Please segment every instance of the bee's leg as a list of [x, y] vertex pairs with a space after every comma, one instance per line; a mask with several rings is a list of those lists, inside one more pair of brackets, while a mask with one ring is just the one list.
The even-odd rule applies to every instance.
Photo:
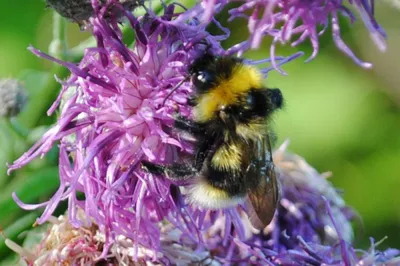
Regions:
[[196, 168], [199, 172], [203, 166], [206, 159], [210, 154], [214, 154], [218, 145], [213, 138], [206, 138], [202, 137], [197, 140], [197, 148], [195, 156], [194, 165], [195, 169]]
[[185, 131], [186, 131], [194, 135], [195, 136], [200, 134], [204, 134], [201, 124], [198, 123], [194, 121], [179, 115], [175, 117], [175, 122], [174, 126], [179, 129]]
[[142, 168], [151, 173], [167, 177], [169, 179], [177, 181], [186, 180], [194, 176], [196, 172], [196, 170], [192, 167], [190, 165], [180, 164], [164, 165], [156, 164], [146, 161], [142, 161]]
[[194, 97], [189, 97], [187, 100], [187, 104], [192, 107], [196, 105], [196, 98]]

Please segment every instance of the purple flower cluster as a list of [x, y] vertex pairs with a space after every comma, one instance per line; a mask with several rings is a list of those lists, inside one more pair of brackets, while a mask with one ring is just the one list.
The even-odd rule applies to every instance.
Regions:
[[[311, 42], [313, 52], [307, 61], [310, 61], [317, 56], [319, 49], [319, 37], [325, 33], [329, 27], [331, 28], [333, 41], [340, 50], [348, 56], [355, 62], [366, 69], [372, 67], [371, 63], [361, 61], [344, 42], [341, 37], [339, 21], [339, 15], [343, 15], [349, 19], [352, 24], [356, 21], [356, 17], [352, 10], [353, 9], [357, 10], [377, 47], [382, 51], [386, 50], [385, 32], [375, 19], [374, 14], [374, 0], [246, 0], [236, 0], [231, 2], [237, 3], [238, 6], [229, 10], [230, 17], [229, 21], [239, 18], [243, 18], [247, 21], [248, 29], [250, 36], [244, 41], [230, 48], [227, 52], [230, 54], [236, 53], [241, 54], [246, 50], [259, 48], [264, 37], [270, 37], [272, 41], [270, 48], [270, 56], [274, 67], [278, 67], [275, 64], [276, 45], [279, 43], [284, 44], [289, 43], [293, 46], [297, 46], [307, 40]], [[203, 21], [209, 22], [213, 19], [213, 13], [220, 10], [231, 1], [203, 0], [202, 5], [206, 10], [202, 17]]]
[[237, 7], [229, 10], [230, 20], [241, 17], [248, 21], [248, 29], [250, 33], [250, 37], [243, 42], [231, 48], [230, 52], [238, 52], [240, 53], [249, 48], [259, 48], [263, 37], [272, 37], [272, 44], [270, 48], [271, 60], [275, 55], [275, 47], [277, 43], [291, 43], [292, 46], [296, 46], [308, 39], [309, 39], [313, 48], [313, 53], [307, 61], [314, 59], [317, 55], [319, 50], [319, 38], [330, 26], [331, 28], [333, 41], [339, 49], [361, 66], [367, 68], [373, 67], [370, 63], [361, 61], [343, 41], [340, 34], [339, 15], [343, 15], [349, 18], [351, 23], [355, 21], [356, 17], [349, 7], [350, 6], [358, 11], [373, 40], [382, 52], [386, 49], [385, 39], [386, 35], [384, 31], [377, 22], [374, 17], [374, 0], [293, 0], [251, 0], [247, 1], [235, 1], [241, 4]]
[[[349, 265], [355, 262], [373, 261], [378, 263], [394, 261], [399, 252], [393, 249], [383, 253], [375, 252], [373, 244], [370, 251], [358, 255], [351, 246], [352, 231], [349, 221], [355, 216], [325, 179], [300, 158], [285, 153], [285, 146], [274, 154], [282, 185], [283, 195], [274, 221], [261, 233], [250, 226], [243, 206], [213, 212], [186, 205], [177, 192], [177, 184], [142, 171], [138, 166], [141, 160], [169, 163], [191, 155], [192, 147], [188, 139], [172, 129], [172, 115], [178, 110], [183, 116], [190, 116], [191, 109], [185, 104], [192, 91], [190, 82], [183, 83], [163, 105], [165, 98], [174, 86], [184, 79], [191, 62], [204, 54], [206, 47], [219, 56], [256, 47], [258, 37], [267, 33], [262, 27], [270, 19], [274, 19], [274, 27], [288, 11], [293, 18], [272, 37], [286, 41], [289, 35], [300, 32], [295, 26], [297, 19], [307, 17], [304, 13], [295, 14], [281, 2], [305, 9], [310, 5], [318, 12], [320, 1], [248, 1], [238, 8], [229, 11], [234, 17], [249, 9], [254, 9], [248, 25], [257, 23], [248, 42], [224, 51], [219, 42], [229, 37], [229, 32], [212, 17], [224, 7], [227, 1], [204, 1], [195, 7], [183, 12], [176, 11], [180, 6], [176, 3], [164, 6], [163, 15], [157, 15], [149, 8], [143, 17], [135, 17], [116, 0], [109, 0], [104, 6], [93, 0], [94, 15], [89, 21], [98, 46], [87, 49], [79, 65], [61, 61], [31, 47], [34, 54], [67, 67], [72, 73], [70, 78], [62, 83], [61, 93], [49, 111], [53, 113], [60, 104], [61, 110], [57, 123], [33, 147], [10, 166], [10, 171], [22, 167], [38, 156], [43, 156], [58, 142], [60, 150], [59, 159], [60, 188], [48, 202], [34, 205], [22, 203], [14, 193], [14, 198], [21, 207], [28, 210], [45, 207], [45, 211], [36, 223], [41, 224], [48, 220], [60, 201], [68, 200], [68, 221], [77, 228], [85, 224], [78, 214], [82, 209], [105, 238], [101, 257], [106, 258], [110, 254], [119, 254], [121, 242], [130, 243], [129, 259], [133, 261], [146, 260], [164, 264], [183, 265], [193, 262], [208, 261], [216, 265], [227, 263], [259, 263], [265, 265], [322, 265]], [[136, 38], [133, 48], [126, 46], [117, 19], [109, 18], [109, 4], [119, 10], [118, 15], [124, 14]], [[325, 14], [345, 10], [339, 1], [327, 1], [329, 7]], [[213, 36], [205, 30], [209, 23], [214, 23], [223, 31], [223, 35]], [[276, 67], [291, 60], [300, 54], [286, 58], [273, 56], [270, 61]], [[254, 20], [260, 9], [275, 15], [265, 20]], [[318, 37], [310, 30], [307, 34], [312, 39]], [[77, 198], [81, 192], [85, 199]], [[251, 65], [259, 62], [245, 61]], [[273, 68], [265, 68], [264, 74]]]
[[[19, 254], [30, 266], [45, 262], [51, 263], [67, 262], [74, 265], [92, 264], [100, 258], [103, 246], [109, 244], [107, 251], [107, 262], [113, 265], [135, 265], [135, 261], [140, 264], [157, 265], [161, 263], [165, 265], [214, 265], [231, 264], [248, 265], [249, 263], [263, 265], [396, 265], [400, 263], [399, 250], [391, 249], [381, 252], [375, 250], [376, 245], [371, 239], [371, 247], [369, 251], [356, 250], [350, 244], [354, 234], [349, 220], [354, 217], [353, 211], [345, 205], [343, 200], [327, 180], [328, 174], [320, 174], [299, 156], [287, 153], [287, 141], [274, 154], [274, 160], [279, 172], [279, 176], [283, 189], [283, 194], [277, 214], [272, 223], [261, 232], [253, 228], [240, 208], [223, 212], [203, 211], [185, 207], [185, 213], [188, 217], [181, 215], [176, 216], [174, 225], [169, 217], [156, 225], [159, 231], [159, 249], [142, 245], [141, 239], [129, 237], [123, 234], [117, 235], [110, 244], [103, 230], [99, 229], [94, 219], [78, 207], [76, 214], [81, 224], [76, 229], [70, 225], [71, 219], [63, 216], [58, 219], [50, 217], [49, 222], [53, 224], [43, 238], [42, 242], [33, 250], [26, 250], [9, 241], [8, 245]], [[187, 232], [191, 226], [194, 232]]]

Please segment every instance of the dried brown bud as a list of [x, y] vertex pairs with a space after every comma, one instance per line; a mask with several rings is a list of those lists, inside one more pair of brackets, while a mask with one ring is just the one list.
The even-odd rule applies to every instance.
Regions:
[[[86, 24], [89, 18], [93, 15], [94, 11], [90, 0], [46, 0], [47, 5], [52, 8], [62, 16], [81, 25]], [[126, 10], [132, 10], [143, 2], [142, 0], [118, 0]], [[115, 12], [119, 13], [120, 11], [113, 8], [108, 12]], [[104, 0], [100, 0], [101, 3], [107, 2]]]

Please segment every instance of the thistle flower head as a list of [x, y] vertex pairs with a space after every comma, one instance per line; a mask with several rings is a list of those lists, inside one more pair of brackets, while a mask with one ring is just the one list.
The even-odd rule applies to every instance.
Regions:
[[27, 101], [27, 93], [25, 87], [18, 81], [14, 79], [0, 79], [0, 117], [10, 117], [15, 116], [22, 110], [25, 105]]

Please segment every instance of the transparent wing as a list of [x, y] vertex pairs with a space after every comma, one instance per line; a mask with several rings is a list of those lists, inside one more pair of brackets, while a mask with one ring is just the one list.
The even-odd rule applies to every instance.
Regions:
[[260, 181], [257, 186], [249, 190], [247, 206], [249, 218], [254, 227], [258, 229], [263, 229], [270, 223], [274, 215], [279, 197], [279, 187], [273, 162], [273, 161], [269, 134], [264, 140], [257, 143], [255, 155], [250, 163], [247, 175], [253, 175], [254, 178], [259, 178]]

